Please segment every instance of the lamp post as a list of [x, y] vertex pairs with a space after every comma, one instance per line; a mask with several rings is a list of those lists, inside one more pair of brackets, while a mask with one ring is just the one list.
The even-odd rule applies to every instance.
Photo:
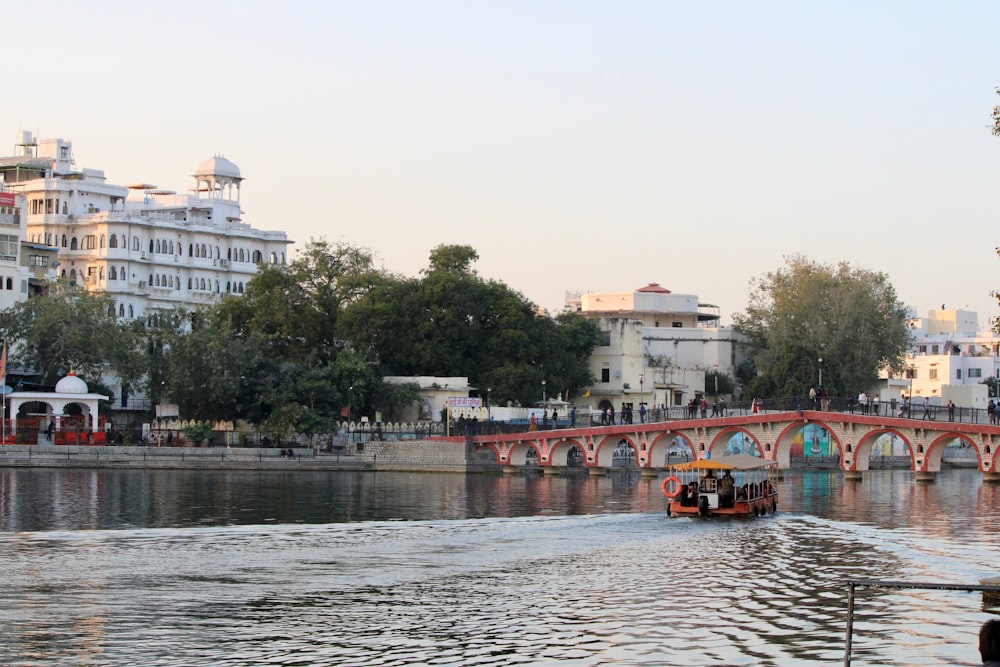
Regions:
[[818, 378], [818, 388], [822, 387], [823, 381], [822, 377], [823, 373], [823, 358], [819, 356], [818, 361], [819, 365]]
[[543, 404], [546, 403], [547, 398], [546, 395], [546, 380], [543, 379], [541, 382], [543, 394]]
[[348, 386], [348, 402], [347, 429], [347, 446], [349, 450], [350, 444], [350, 434], [351, 414], [351, 410], [352, 394], [353, 386]]
[[714, 390], [716, 401], [718, 400], [718, 365], [714, 363], [713, 367], [714, 385]]
[[491, 421], [491, 388], [487, 388], [487, 402], [488, 420]]

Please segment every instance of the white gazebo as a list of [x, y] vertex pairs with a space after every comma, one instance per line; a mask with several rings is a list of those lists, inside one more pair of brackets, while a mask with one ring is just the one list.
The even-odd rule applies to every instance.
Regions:
[[[11, 424], [11, 436], [16, 435], [19, 411], [24, 404], [41, 403], [48, 407], [47, 412], [31, 414], [32, 417], [47, 418], [45, 426], [54, 424], [54, 430], [60, 430], [62, 419], [69, 416], [65, 409], [73, 404], [80, 407], [84, 422], [83, 426], [85, 430], [94, 431], [98, 423], [100, 400], [109, 400], [108, 396], [89, 392], [88, 384], [71, 371], [56, 384], [54, 392], [36, 392], [14, 391], [6, 395], [6, 401], [10, 404]], [[39, 424], [39, 433], [43, 428], [41, 418]]]

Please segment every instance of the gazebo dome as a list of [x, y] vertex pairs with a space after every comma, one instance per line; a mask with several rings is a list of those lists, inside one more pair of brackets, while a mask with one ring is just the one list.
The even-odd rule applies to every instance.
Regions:
[[57, 382], [55, 389], [56, 393], [75, 394], [85, 394], [89, 393], [89, 388], [85, 381], [78, 377], [71, 371], [64, 377]]
[[241, 174], [238, 166], [231, 161], [221, 156], [216, 156], [201, 163], [196, 167], [195, 174], [196, 177], [207, 176], [221, 176], [241, 180]]

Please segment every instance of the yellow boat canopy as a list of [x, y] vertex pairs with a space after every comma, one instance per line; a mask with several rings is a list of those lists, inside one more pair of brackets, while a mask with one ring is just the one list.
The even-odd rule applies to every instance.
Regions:
[[680, 471], [703, 470], [750, 470], [774, 466], [776, 462], [765, 459], [744, 454], [736, 454], [715, 459], [709, 459], [697, 460], [670, 466], [671, 469]]

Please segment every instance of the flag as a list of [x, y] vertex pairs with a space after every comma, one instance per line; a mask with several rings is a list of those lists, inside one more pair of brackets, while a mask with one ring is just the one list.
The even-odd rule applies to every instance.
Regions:
[[5, 340], [3, 346], [2, 355], [0, 355], [0, 384], [5, 384], [6, 378], [7, 352], [7, 348]]

